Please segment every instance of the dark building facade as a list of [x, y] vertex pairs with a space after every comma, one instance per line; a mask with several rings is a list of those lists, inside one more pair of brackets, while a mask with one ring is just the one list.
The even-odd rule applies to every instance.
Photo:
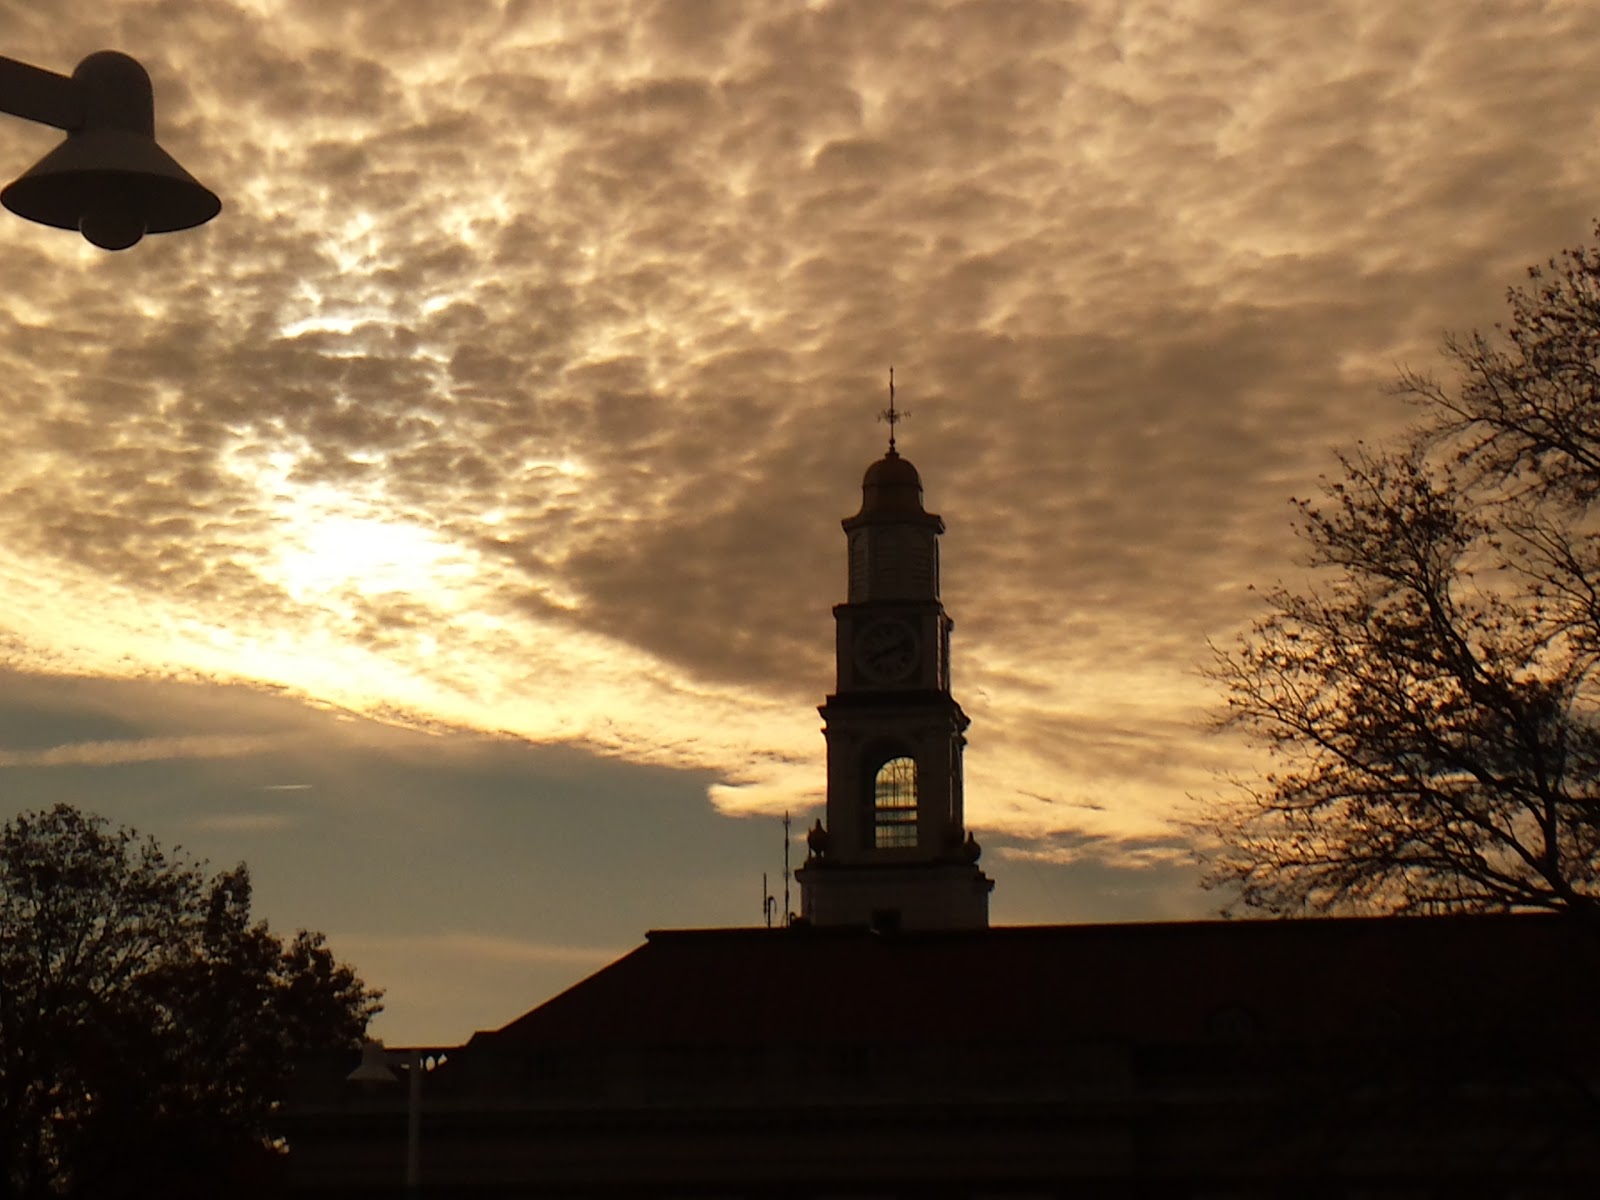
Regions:
[[938, 516], [923, 509], [920, 477], [890, 441], [889, 453], [866, 471], [860, 512], [847, 519], [849, 593], [836, 609], [837, 683], [822, 709], [828, 753], [827, 806], [799, 872], [803, 917], [789, 928], [656, 931], [635, 951], [500, 1029], [437, 1053], [419, 1088], [366, 1092], [344, 1082], [355, 1061], [306, 1064], [283, 1123], [296, 1195], [342, 1197], [399, 1195], [410, 1142], [423, 1195], [462, 1197], [784, 1197], [800, 1200], [1329, 1197], [1334, 1199], [1600, 1197], [1600, 930], [1557, 915], [989, 927], [987, 878], [964, 818], [961, 761], [968, 721], [951, 693], [951, 621], [938, 596]]
[[[1589, 1197], [1600, 1193], [1600, 1041], [1593, 1014], [1600, 948], [1592, 931], [1556, 916], [1022, 927], [892, 934], [846, 927], [669, 931], [498, 1031], [477, 1035], [423, 1081], [421, 1176], [428, 1194], [471, 1196], [963, 1197]], [[404, 1159], [405, 1097], [351, 1095], [340, 1080], [353, 1063], [327, 1063], [288, 1121], [292, 1168], [304, 1195], [392, 1195]]]

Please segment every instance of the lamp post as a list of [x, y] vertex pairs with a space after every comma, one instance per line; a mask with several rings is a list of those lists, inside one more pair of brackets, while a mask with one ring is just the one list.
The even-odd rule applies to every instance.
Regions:
[[[421, 1085], [423, 1070], [422, 1050], [411, 1049], [405, 1052], [405, 1067], [408, 1073], [407, 1128], [405, 1195], [412, 1198], [420, 1192], [420, 1141]], [[361, 1063], [346, 1077], [348, 1081], [373, 1086], [398, 1083], [398, 1079], [390, 1067], [390, 1056], [381, 1041], [369, 1040], [363, 1043]]]
[[193, 178], [154, 141], [153, 91], [147, 71], [131, 56], [103, 50], [84, 58], [69, 77], [0, 56], [0, 111], [67, 131], [67, 140], [0, 192], [0, 205], [23, 217], [49, 226], [77, 230], [92, 244], [108, 250], [127, 249], [147, 234], [197, 227], [215, 216], [222, 206], [217, 196]]

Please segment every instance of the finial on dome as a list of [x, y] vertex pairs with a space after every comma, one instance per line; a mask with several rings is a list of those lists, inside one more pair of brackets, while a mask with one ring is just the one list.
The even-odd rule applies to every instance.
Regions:
[[896, 446], [895, 426], [910, 414], [906, 412], [896, 411], [895, 404], [894, 371], [892, 365], [889, 369], [889, 407], [878, 414], [878, 419], [887, 422], [889, 427], [888, 457], [898, 457]]

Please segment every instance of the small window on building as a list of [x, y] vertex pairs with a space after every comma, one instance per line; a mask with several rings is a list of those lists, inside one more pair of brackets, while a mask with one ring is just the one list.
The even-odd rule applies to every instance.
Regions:
[[892, 758], [881, 766], [876, 775], [874, 789], [874, 844], [876, 848], [916, 847], [917, 843], [917, 792], [916, 763], [911, 757]]
[[901, 928], [901, 912], [897, 909], [879, 909], [872, 912], [870, 919], [869, 927], [875, 932], [882, 934], [898, 933]]
[[1252, 1037], [1256, 1030], [1256, 1019], [1249, 1009], [1236, 1005], [1228, 1005], [1211, 1013], [1207, 1022], [1210, 1033], [1215, 1037], [1226, 1040], [1243, 1040]]
[[853, 603], [868, 599], [869, 593], [871, 540], [867, 529], [858, 529], [851, 532], [849, 539], [849, 563], [848, 600]]

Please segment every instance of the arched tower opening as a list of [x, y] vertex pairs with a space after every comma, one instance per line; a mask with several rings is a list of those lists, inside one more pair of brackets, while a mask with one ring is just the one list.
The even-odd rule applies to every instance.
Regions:
[[915, 848], [918, 843], [918, 792], [917, 765], [912, 757], [901, 755], [888, 760], [876, 770], [873, 786], [873, 844], [876, 849]]

